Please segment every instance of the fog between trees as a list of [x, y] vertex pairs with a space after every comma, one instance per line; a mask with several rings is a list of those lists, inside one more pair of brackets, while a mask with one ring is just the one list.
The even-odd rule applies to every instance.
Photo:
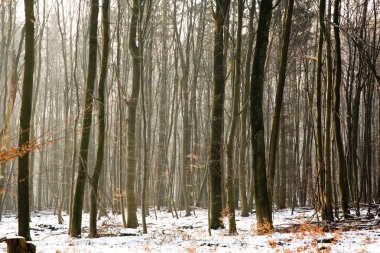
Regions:
[[209, 209], [209, 229], [224, 227], [220, 217], [228, 216], [229, 233], [236, 233], [235, 215], [248, 216], [252, 210], [256, 211], [258, 232], [264, 232], [272, 227], [272, 212], [277, 209], [311, 206], [318, 210], [324, 221], [331, 222], [342, 216], [360, 215], [360, 203], [365, 203], [374, 213], [380, 196], [380, 71], [379, 66], [380, 38], [378, 12], [380, 4], [377, 0], [263, 1], [234, 0], [199, 1], [159, 0], [23, 1], [0, 1], [0, 140], [1, 144], [0, 215], [6, 211], [18, 211], [19, 234], [29, 238], [29, 213], [34, 210], [55, 210], [58, 222], [62, 222], [62, 212], [70, 213], [69, 235], [78, 237], [82, 230], [81, 214], [91, 211], [90, 237], [96, 237], [96, 219], [109, 211], [122, 214], [124, 227], [135, 227], [142, 223], [146, 234], [148, 229], [144, 217], [137, 217], [137, 207], [147, 214], [149, 207], [167, 210], [178, 216], [181, 209], [187, 217], [195, 206]]

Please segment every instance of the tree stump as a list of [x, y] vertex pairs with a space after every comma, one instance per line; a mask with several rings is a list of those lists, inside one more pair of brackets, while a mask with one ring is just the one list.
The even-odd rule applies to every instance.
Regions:
[[7, 247], [7, 253], [22, 253], [26, 252], [26, 241], [24, 237], [16, 236], [15, 237], [11, 237], [6, 239]]
[[9, 237], [6, 239], [7, 247], [7, 253], [35, 253], [36, 251], [36, 247], [33, 243], [29, 242], [26, 242], [25, 238], [20, 236], [16, 236], [14, 237]]

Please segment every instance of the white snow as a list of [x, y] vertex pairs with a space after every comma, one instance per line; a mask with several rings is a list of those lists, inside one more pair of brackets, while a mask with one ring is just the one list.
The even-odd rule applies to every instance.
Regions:
[[[198, 252], [345, 252], [380, 252], [380, 229], [368, 230], [335, 231], [327, 234], [309, 223], [316, 220], [317, 216], [313, 210], [296, 209], [293, 215], [287, 210], [274, 213], [274, 227], [287, 227], [291, 224], [301, 224], [301, 228], [291, 233], [282, 233], [276, 232], [266, 235], [257, 235], [255, 230], [256, 226], [255, 214], [245, 218], [236, 216], [237, 222], [238, 235], [232, 236], [228, 235], [228, 223], [227, 218], [224, 219], [225, 229], [213, 230], [210, 237], [207, 222], [207, 210], [198, 209], [194, 210], [191, 217], [174, 218], [170, 212], [151, 209], [150, 214], [147, 218], [148, 234], [141, 234], [142, 228], [132, 229], [123, 229], [121, 216], [109, 214], [108, 218], [104, 217], [98, 223], [98, 230], [101, 235], [100, 238], [92, 239], [88, 238], [88, 230], [89, 214], [83, 214], [83, 231], [82, 238], [71, 238], [67, 233], [69, 217], [64, 215], [64, 223], [60, 226], [57, 221], [57, 215], [51, 212], [32, 212], [31, 235], [39, 253], [90, 252], [94, 253], [109, 252]], [[13, 236], [17, 235], [17, 219], [15, 214], [5, 214], [0, 224], [0, 238]], [[6, 245], [4, 241], [0, 246], [0, 252], [6, 252]], [[134, 234], [131, 236], [122, 236], [121, 234]], [[333, 239], [333, 243], [325, 242]], [[178, 214], [183, 216], [183, 212]]]

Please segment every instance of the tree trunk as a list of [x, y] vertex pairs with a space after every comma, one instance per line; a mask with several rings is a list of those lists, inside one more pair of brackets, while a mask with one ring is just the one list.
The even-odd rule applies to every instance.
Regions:
[[268, 164], [269, 178], [269, 188], [268, 190], [271, 203], [272, 204], [274, 181], [276, 169], [276, 158], [278, 143], [278, 138], [280, 126], [280, 119], [282, 107], [284, 89], [286, 81], [286, 72], [288, 57], [288, 52], [290, 37], [294, 0], [288, 0], [286, 12], [284, 18], [284, 25], [282, 37], [281, 53], [281, 57], [279, 69], [279, 76], [276, 94], [275, 103], [274, 113], [272, 123], [269, 151], [269, 160]]
[[[24, 76], [22, 90], [22, 96], [20, 116], [20, 131], [18, 147], [21, 149], [30, 149], [30, 126], [33, 92], [34, 55], [34, 23], [35, 19], [34, 14], [34, 5], [33, 1], [24, 0], [25, 14], [25, 53]], [[30, 219], [29, 202], [29, 152], [26, 153], [20, 156], [18, 160], [18, 182], [17, 180], [18, 190], [17, 196], [18, 202], [18, 234], [31, 241], [29, 223]]]
[[252, 171], [254, 178], [255, 199], [257, 220], [257, 229], [259, 234], [267, 232], [272, 228], [272, 210], [267, 185], [266, 165], [265, 156], [264, 128], [263, 109], [263, 97], [265, 69], [265, 65], [267, 53], [267, 49], [269, 38], [269, 31], [272, 15], [272, 0], [269, 0], [260, 2], [260, 11], [257, 32], [256, 46], [254, 56], [251, 81], [251, 126], [253, 161], [253, 166]]
[[[248, 105], [250, 85], [250, 80], [253, 49], [254, 37], [254, 29], [253, 20], [256, 13], [256, 1], [252, 1], [250, 9], [249, 17], [248, 32], [248, 46], [246, 58], [245, 69], [243, 101], [243, 106], [241, 114], [241, 139], [239, 159], [239, 193], [241, 200], [241, 217], [249, 217], [249, 210], [252, 210], [253, 206], [254, 191], [253, 189], [253, 177], [249, 176], [250, 180], [246, 181], [246, 175], [250, 175], [252, 173], [247, 173], [249, 166], [249, 162], [246, 158], [246, 155], [249, 151], [249, 141], [247, 141], [247, 119]], [[251, 182], [252, 184], [248, 186], [249, 192], [246, 191], [247, 187], [247, 182]]]
[[91, 0], [90, 23], [89, 30], [90, 28], [89, 47], [87, 81], [86, 85], [84, 113], [82, 127], [82, 136], [80, 146], [79, 161], [79, 166], [78, 173], [74, 195], [70, 226], [70, 234], [73, 238], [79, 236], [81, 233], [82, 213], [86, 179], [87, 179], [88, 155], [88, 151], [91, 132], [93, 101], [93, 96], [96, 74], [97, 48], [97, 32], [99, 5], [98, 0]]
[[[327, 77], [327, 81], [325, 91], [325, 104], [326, 102], [325, 111], [325, 116], [324, 153], [325, 179], [325, 190], [324, 194], [325, 202], [326, 221], [330, 222], [334, 220], [332, 202], [332, 184], [331, 153], [331, 120], [332, 98], [333, 73], [332, 58], [332, 51], [330, 31], [330, 26], [325, 24], [325, 16], [322, 14], [323, 20], [320, 20], [320, 25], [323, 32], [326, 44], [326, 59]], [[321, 3], [320, 8], [325, 8], [324, 0], [322, 0]], [[330, 16], [330, 7], [327, 15]]]
[[138, 46], [138, 35], [140, 4], [141, 6], [140, 0], [134, 0], [133, 3], [130, 27], [129, 44], [129, 48], [133, 61], [132, 93], [129, 102], [128, 100], [127, 139], [127, 179], [126, 184], [127, 192], [126, 196], [127, 204], [127, 228], [136, 228], [138, 224], [136, 212], [135, 184], [136, 172], [136, 162], [137, 158], [136, 145], [136, 114], [138, 102], [138, 99], [140, 88], [142, 60], [141, 50]]
[[340, 118], [340, 93], [342, 69], [341, 53], [340, 36], [339, 24], [340, 8], [340, 0], [335, 0], [334, 5], [334, 21], [335, 51], [335, 79], [334, 96], [333, 119], [335, 138], [336, 147], [338, 159], [339, 183], [340, 194], [342, 211], [346, 218], [349, 213], [349, 191], [347, 179], [347, 173], [346, 162], [341, 131]]
[[319, 200], [321, 207], [321, 211], [322, 219], [325, 219], [324, 191], [325, 171], [323, 157], [323, 153], [322, 130], [322, 65], [323, 43], [323, 33], [320, 29], [319, 33], [318, 48], [316, 74], [316, 113], [317, 117], [316, 122], [316, 157], [317, 155], [316, 161], [318, 174], [319, 196]]
[[[64, 65], [64, 78], [65, 82], [64, 93], [64, 132], [65, 138], [64, 136], [63, 166], [61, 174], [59, 191], [59, 195], [58, 210], [57, 209], [58, 215], [58, 223], [61, 224], [63, 223], [62, 212], [63, 207], [66, 196], [66, 187], [68, 167], [67, 166], [68, 163], [67, 156], [69, 140], [68, 132], [68, 124], [69, 108], [70, 104], [68, 100], [69, 100], [69, 84], [70, 86], [68, 75], [67, 56], [65, 39], [66, 33], [66, 23], [64, 9], [62, 6], [62, 19], [63, 29], [60, 20], [60, 7], [63, 1], [59, 4], [57, 0], [57, 10], [56, 12], [57, 16], [57, 20], [59, 32], [61, 36], [61, 41], [62, 53]], [[43, 29], [40, 37], [42, 40], [43, 36]], [[44, 2], [44, 13], [45, 11], [46, 0]], [[39, 72], [41, 67], [39, 64]], [[41, 56], [38, 57], [41, 59]]]
[[98, 144], [96, 158], [96, 162], [93, 174], [91, 179], [90, 214], [90, 223], [89, 227], [90, 231], [90, 237], [93, 238], [97, 236], [96, 220], [97, 218], [98, 202], [99, 197], [98, 188], [99, 178], [102, 171], [104, 154], [105, 132], [106, 119], [105, 116], [105, 95], [107, 72], [108, 66], [110, 34], [109, 30], [110, 26], [109, 21], [109, 16], [110, 0], [103, 0], [102, 7], [102, 14], [103, 36], [103, 49], [102, 55], [101, 70], [98, 89], [99, 106], [98, 125], [99, 123], [98, 132]]
[[287, 169], [286, 148], [286, 138], [285, 131], [286, 133], [285, 124], [285, 120], [284, 109], [283, 107], [280, 119], [280, 126], [281, 130], [280, 141], [280, 156], [279, 165], [280, 169], [279, 174], [280, 185], [279, 194], [278, 192], [279, 198], [277, 203], [278, 205], [278, 209], [282, 209], [286, 208], [287, 188], [287, 179], [288, 181], [287, 173], [288, 173]]
[[165, 190], [167, 187], [167, 151], [166, 147], [167, 129], [168, 123], [167, 106], [168, 68], [168, 50], [167, 41], [168, 31], [167, 33], [168, 17], [167, 13], [168, 11], [168, 0], [164, 0], [162, 4], [162, 52], [161, 56], [162, 60], [160, 86], [159, 98], [160, 98], [159, 106], [158, 141], [158, 161], [157, 168], [158, 178], [157, 201], [157, 209], [159, 210], [161, 206], [167, 205], [167, 201], [165, 199]]
[[185, 39], [185, 50], [181, 44], [181, 38], [177, 26], [177, 21], [175, 18], [177, 15], [177, 8], [175, 6], [174, 11], [173, 21], [176, 43], [178, 47], [179, 54], [178, 55], [180, 59], [182, 70], [181, 86], [182, 90], [182, 109], [183, 113], [182, 122], [182, 164], [180, 192], [181, 200], [181, 204], [184, 208], [186, 212], [185, 216], [190, 216], [190, 202], [191, 177], [190, 179], [191, 171], [191, 137], [192, 135], [191, 130], [189, 106], [189, 83], [190, 61], [190, 47], [191, 37], [193, 30], [193, 12], [191, 9], [188, 13], [189, 23], [187, 27], [187, 33]]
[[214, 47], [213, 84], [213, 98], [212, 111], [211, 134], [211, 140], [209, 158], [209, 180], [210, 184], [209, 221], [209, 229], [216, 229], [224, 227], [222, 220], [222, 174], [223, 172], [221, 164], [222, 155], [221, 157], [223, 138], [223, 118], [225, 79], [224, 66], [225, 68], [224, 55], [224, 24], [230, 3], [230, 0], [216, 0], [216, 5], [214, 35]]
[[241, 72], [241, 58], [242, 36], [242, 23], [244, 7], [244, 0], [238, 0], [238, 21], [236, 45], [235, 64], [235, 79], [233, 85], [232, 98], [231, 129], [229, 135], [228, 142], [226, 147], [227, 155], [227, 202], [229, 225], [229, 234], [236, 234], [235, 208], [234, 183], [234, 178], [233, 153], [235, 138], [235, 134], [237, 126], [239, 115], [240, 92]]
[[[318, 47], [317, 66], [316, 73], [317, 71], [316, 86], [316, 97], [317, 129], [316, 139], [317, 149], [317, 159], [319, 182], [319, 191], [322, 219], [329, 221], [333, 219], [331, 199], [331, 174], [330, 165], [327, 165], [325, 158], [327, 157], [330, 164], [330, 127], [330, 122], [327, 126], [329, 130], [325, 129], [327, 136], [325, 134], [325, 144], [323, 144], [322, 137], [322, 68], [323, 40], [324, 36], [326, 41], [330, 43], [330, 38], [325, 37], [329, 35], [326, 33], [325, 16], [325, 12], [326, 0], [320, 0], [319, 13], [319, 21], [320, 29]], [[331, 70], [332, 72], [331, 59], [331, 44], [330, 46], [327, 55], [330, 59], [328, 61], [328, 69], [330, 69], [330, 74], [328, 78], [329, 79], [327, 83], [330, 84], [326, 89], [330, 88], [330, 107], [327, 111], [325, 122], [330, 121], [329, 117], [331, 109], [331, 83], [332, 79]], [[326, 96], [326, 101], [328, 100], [329, 96]]]

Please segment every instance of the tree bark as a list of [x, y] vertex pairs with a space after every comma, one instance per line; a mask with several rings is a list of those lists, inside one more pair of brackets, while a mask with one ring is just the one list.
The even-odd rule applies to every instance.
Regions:
[[286, 148], [286, 140], [285, 131], [286, 133], [285, 125], [285, 121], [284, 108], [282, 108], [282, 112], [280, 118], [281, 135], [280, 136], [280, 154], [279, 166], [280, 170], [279, 174], [280, 186], [279, 194], [278, 192], [279, 198], [277, 203], [278, 205], [278, 209], [282, 209], [286, 208], [287, 188], [287, 182], [288, 178], [287, 173], [288, 173], [287, 169]]
[[240, 91], [241, 75], [241, 58], [242, 36], [242, 25], [244, 6], [244, 0], [238, 0], [238, 19], [237, 36], [236, 43], [235, 66], [235, 79], [233, 84], [232, 97], [231, 129], [229, 135], [228, 142], [226, 147], [227, 165], [227, 202], [229, 225], [229, 234], [236, 234], [235, 208], [234, 183], [234, 179], [233, 152], [235, 137], [236, 130], [238, 122], [239, 114]]
[[[27, 150], [30, 149], [30, 132], [33, 91], [34, 56], [34, 23], [35, 19], [34, 14], [34, 3], [30, 0], [24, 0], [25, 16], [25, 53], [24, 76], [22, 90], [22, 96], [20, 116], [20, 130], [18, 148]], [[17, 196], [18, 202], [18, 235], [23, 237], [27, 240], [31, 240], [29, 223], [30, 219], [29, 200], [29, 151], [27, 153], [19, 157], [18, 162], [18, 182], [17, 180], [18, 190]]]
[[[324, 14], [320, 16], [320, 26], [324, 34], [325, 41], [326, 45], [326, 57], [327, 79], [325, 91], [325, 114], [324, 145], [324, 153], [325, 179], [325, 193], [324, 191], [325, 205], [326, 221], [330, 222], [334, 220], [332, 202], [332, 184], [331, 153], [331, 119], [332, 99], [333, 77], [332, 54], [331, 38], [330, 31], [330, 26], [325, 25], [325, 16]], [[325, 8], [325, 3], [324, 5], [325, 0], [321, 0], [320, 9]], [[330, 16], [329, 12], [327, 16]]]
[[257, 32], [257, 36], [251, 78], [251, 126], [253, 161], [252, 171], [254, 178], [255, 199], [257, 220], [257, 229], [259, 234], [267, 232], [272, 228], [272, 210], [268, 191], [267, 180], [265, 153], [264, 128], [263, 109], [263, 96], [265, 76], [265, 65], [267, 53], [267, 49], [269, 38], [269, 31], [272, 15], [272, 0], [263, 0], [260, 4], [260, 11]]
[[340, 194], [342, 211], [346, 218], [349, 213], [349, 191], [347, 179], [347, 173], [346, 162], [341, 131], [340, 118], [340, 91], [342, 75], [342, 70], [341, 49], [339, 24], [340, 8], [340, 0], [335, 0], [334, 5], [334, 25], [335, 47], [335, 75], [334, 98], [333, 115], [333, 119], [335, 138], [336, 147], [338, 159], [339, 183]]
[[168, 68], [168, 50], [167, 41], [168, 31], [167, 33], [168, 17], [167, 13], [168, 11], [168, 0], [163, 0], [162, 5], [162, 39], [161, 68], [160, 91], [159, 95], [160, 101], [159, 106], [158, 141], [158, 161], [157, 168], [158, 178], [157, 201], [157, 209], [159, 210], [161, 206], [167, 205], [167, 201], [165, 199], [165, 190], [167, 187], [167, 151], [166, 147], [167, 129], [168, 123], [167, 106]]
[[292, 20], [293, 8], [294, 4], [294, 0], [288, 0], [286, 12], [284, 18], [284, 25], [281, 46], [281, 58], [279, 68], [279, 76], [276, 94], [275, 103], [274, 113], [272, 123], [271, 134], [270, 138], [269, 151], [268, 172], [269, 170], [269, 196], [272, 205], [274, 181], [276, 170], [276, 160], [278, 144], [278, 138], [280, 126], [280, 119], [283, 101], [283, 97], [284, 89], [286, 81], [286, 73], [288, 57], [288, 53]]
[[209, 229], [216, 229], [224, 227], [222, 220], [222, 174], [223, 172], [221, 164], [222, 155], [221, 157], [223, 138], [223, 117], [225, 81], [225, 76], [224, 69], [225, 65], [224, 58], [224, 24], [230, 3], [230, 0], [216, 0], [216, 10], [214, 18], [215, 25], [214, 30], [214, 50], [213, 55], [214, 59], [213, 72], [213, 85], [211, 134], [211, 140], [209, 158], [209, 180], [210, 184], [209, 221]]
[[[253, 20], [256, 13], [256, 1], [252, 1], [250, 9], [249, 17], [248, 32], [248, 46], [246, 58], [244, 83], [243, 100], [244, 102], [241, 114], [241, 140], [239, 156], [239, 193], [241, 200], [241, 217], [249, 217], [249, 210], [252, 210], [253, 206], [254, 191], [253, 188], [254, 187], [252, 173], [249, 173], [250, 177], [248, 181], [246, 180], [246, 176], [248, 171], [249, 163], [246, 158], [246, 155], [249, 151], [249, 145], [247, 130], [247, 114], [249, 106], [248, 105], [249, 102], [250, 82], [252, 59], [254, 39], [254, 27]], [[252, 182], [250, 183], [248, 189], [248, 194], [247, 191], [247, 182]]]
[[90, 237], [93, 238], [97, 236], [96, 220], [97, 218], [98, 203], [99, 195], [98, 190], [99, 178], [102, 171], [104, 156], [105, 128], [106, 123], [105, 112], [105, 95], [107, 72], [108, 66], [110, 35], [109, 12], [110, 4], [110, 0], [103, 0], [102, 7], [102, 15], [103, 37], [103, 44], [102, 55], [101, 70], [98, 89], [99, 107], [98, 122], [98, 144], [96, 158], [96, 162], [93, 174], [91, 180], [90, 212], [90, 223], [89, 227], [90, 231]]
[[131, 20], [130, 24], [129, 47], [133, 62], [132, 91], [130, 99], [128, 102], [127, 136], [127, 179], [126, 184], [127, 192], [126, 196], [127, 204], [127, 228], [136, 228], [138, 224], [136, 212], [135, 184], [136, 172], [136, 162], [137, 158], [136, 145], [136, 114], [138, 102], [138, 98], [140, 89], [142, 58], [141, 51], [138, 45], [138, 35], [140, 4], [141, 6], [140, 0], [134, 0], [133, 2]]
[[81, 232], [82, 214], [86, 181], [87, 177], [88, 157], [88, 151], [91, 132], [93, 101], [93, 96], [96, 74], [97, 48], [97, 32], [99, 5], [98, 0], [91, 0], [90, 23], [89, 47], [87, 80], [86, 85], [84, 113], [82, 127], [82, 136], [80, 145], [78, 174], [76, 183], [71, 216], [70, 236], [74, 237], [80, 236]]

